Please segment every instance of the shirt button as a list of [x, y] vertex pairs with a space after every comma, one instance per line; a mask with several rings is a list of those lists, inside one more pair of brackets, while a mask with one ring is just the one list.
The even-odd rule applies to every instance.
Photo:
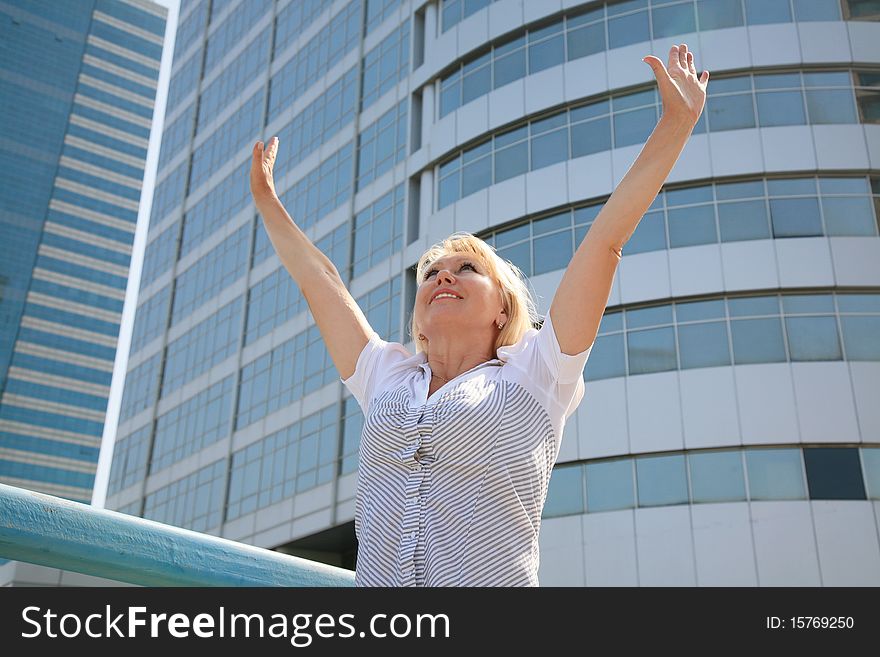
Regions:
[[413, 540], [414, 540], [416, 536], [416, 532], [414, 531], [413, 530], [410, 534], [410, 539]]

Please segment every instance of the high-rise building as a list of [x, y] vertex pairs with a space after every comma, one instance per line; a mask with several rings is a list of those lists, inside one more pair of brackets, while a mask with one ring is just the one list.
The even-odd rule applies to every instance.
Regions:
[[856, 0], [633, 0], [625, 2], [489, 0], [184, 0], [181, 9], [156, 190], [108, 493], [108, 508], [353, 568], [357, 549], [353, 527], [361, 411], [343, 385], [297, 286], [281, 265], [250, 199], [247, 174], [254, 141], [280, 136], [275, 186], [294, 220], [334, 263], [380, 337], [414, 348], [408, 329], [417, 284], [413, 265], [428, 246], [457, 230], [473, 231], [529, 276], [543, 315], [575, 250], [658, 122], [662, 107], [646, 54], [667, 60], [671, 44], [686, 42], [710, 77], [708, 105], [668, 180], [624, 249], [605, 315], [585, 373], [586, 397], [567, 424], [540, 531], [542, 584], [597, 585], [880, 585], [880, 415], [875, 401], [880, 390], [880, 18], [875, 3]]
[[147, 0], [4, 0], [0, 5], [0, 312], [0, 482], [84, 502], [91, 500], [111, 381], [140, 198], [168, 9]]

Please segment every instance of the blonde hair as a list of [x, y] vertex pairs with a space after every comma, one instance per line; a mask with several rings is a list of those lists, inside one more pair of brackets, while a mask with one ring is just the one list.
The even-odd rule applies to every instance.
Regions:
[[[488, 274], [499, 286], [502, 300], [502, 306], [506, 314], [506, 320], [495, 341], [496, 352], [499, 347], [516, 344], [528, 330], [540, 320], [534, 299], [527, 285], [528, 280], [520, 268], [497, 255], [494, 248], [481, 239], [468, 232], [458, 231], [440, 242], [434, 244], [420, 257], [416, 267], [417, 286], [421, 284], [428, 269], [437, 259], [453, 253], [469, 253], [475, 255], [486, 269]], [[415, 315], [413, 311], [410, 327], [410, 334], [415, 344], [416, 354], [423, 351], [427, 353], [426, 342], [418, 339], [420, 330], [416, 323]]]

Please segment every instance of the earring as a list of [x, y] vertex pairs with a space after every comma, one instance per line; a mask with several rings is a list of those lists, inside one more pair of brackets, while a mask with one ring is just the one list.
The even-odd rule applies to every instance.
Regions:
[[499, 330], [502, 329], [503, 329], [504, 325], [503, 323], [497, 325]]
[[427, 338], [422, 334], [421, 333], [418, 335], [418, 339], [421, 341], [423, 341]]

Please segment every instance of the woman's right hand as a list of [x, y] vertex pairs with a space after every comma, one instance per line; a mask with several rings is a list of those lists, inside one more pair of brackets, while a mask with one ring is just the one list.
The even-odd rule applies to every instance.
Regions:
[[272, 137], [269, 141], [268, 148], [264, 148], [263, 142], [257, 142], [254, 147], [250, 175], [250, 181], [251, 191], [255, 201], [277, 198], [273, 176], [273, 170], [278, 148], [278, 137]]

